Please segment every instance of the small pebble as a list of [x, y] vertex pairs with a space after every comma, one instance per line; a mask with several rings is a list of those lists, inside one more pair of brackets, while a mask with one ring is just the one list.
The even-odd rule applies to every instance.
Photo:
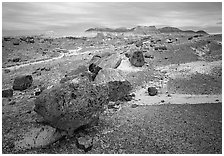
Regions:
[[131, 108], [135, 108], [139, 106], [137, 104], [133, 104], [132, 103]]

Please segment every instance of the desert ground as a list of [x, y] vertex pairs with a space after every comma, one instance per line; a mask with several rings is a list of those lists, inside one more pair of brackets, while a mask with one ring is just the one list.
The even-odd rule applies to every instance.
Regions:
[[[88, 30], [96, 33], [95, 37], [60, 37], [56, 38], [43, 36], [34, 36], [2, 37], [2, 91], [9, 90], [13, 91], [12, 95], [5, 95], [2, 99], [2, 152], [9, 154], [41, 154], [47, 153], [56, 154], [80, 154], [84, 153], [93, 154], [111, 153], [123, 154], [144, 154], [148, 153], [157, 154], [167, 154], [222, 153], [222, 34], [208, 34], [204, 32], [196, 32], [172, 31], [168, 28], [159, 30], [149, 27], [150, 32], [143, 33], [145, 28], [138, 27], [135, 33], [125, 32], [108, 32], [97, 30]], [[101, 68], [95, 78], [88, 83], [93, 84], [98, 84], [116, 81], [122, 82], [127, 80], [131, 85], [131, 90], [127, 92], [130, 98], [123, 100], [116, 100], [105, 103], [104, 110], [100, 113], [98, 123], [89, 127], [82, 128], [77, 127], [71, 136], [64, 131], [45, 122], [42, 116], [34, 110], [37, 106], [36, 98], [42, 99], [53, 88], [62, 86], [68, 83], [79, 83], [78, 75], [83, 72], [81, 67], [83, 66], [90, 70], [90, 63], [94, 63]], [[24, 89], [19, 90], [14, 87], [16, 77], [26, 75], [32, 75], [32, 83]], [[48, 125], [57, 135], [49, 139], [48, 130], [44, 135], [39, 129]], [[139, 59], [133, 58], [137, 50], [144, 57]], [[150, 86], [156, 89], [155, 95], [149, 95]], [[135, 62], [131, 62], [132, 58], [143, 64], [137, 67]], [[123, 93], [116, 90], [110, 94], [119, 94]], [[101, 63], [94, 62], [97, 57], [101, 59]], [[85, 140], [80, 142], [79, 138]], [[47, 138], [51, 141], [46, 142]]]

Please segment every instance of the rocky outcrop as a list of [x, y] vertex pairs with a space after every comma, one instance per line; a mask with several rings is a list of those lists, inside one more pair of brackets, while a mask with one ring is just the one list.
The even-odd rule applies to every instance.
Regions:
[[129, 60], [132, 65], [136, 67], [142, 67], [143, 66], [145, 62], [144, 57], [142, 51], [135, 51], [132, 55]]
[[13, 90], [17, 90], [22, 91], [28, 88], [32, 85], [33, 79], [31, 75], [21, 75], [23, 76], [19, 76], [15, 78], [13, 85]]
[[40, 96], [39, 95], [35, 101], [35, 106], [34, 111], [41, 115], [47, 123], [53, 127], [63, 130], [67, 131], [69, 135], [72, 135], [74, 131], [82, 126], [90, 125], [94, 122], [99, 119], [99, 115], [103, 110], [103, 106], [108, 103], [108, 87], [103, 85], [98, 86], [93, 84], [86, 80], [81, 80], [79, 81], [74, 81], [71, 83], [66, 83], [43, 91]]

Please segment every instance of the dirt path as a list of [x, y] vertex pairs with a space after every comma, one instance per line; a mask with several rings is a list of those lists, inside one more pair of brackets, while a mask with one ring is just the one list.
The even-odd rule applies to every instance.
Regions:
[[[68, 54], [64, 53], [62, 53], [57, 57], [45, 60], [35, 62], [23, 64], [10, 67], [6, 68], [3, 69], [7, 69], [12, 70], [18, 69], [22, 67], [26, 67], [25, 66], [37, 64], [44, 63], [60, 59], [63, 57], [75, 55], [80, 55], [84, 53], [78, 53], [82, 48], [80, 47], [77, 49], [73, 50], [69, 50], [69, 53]], [[85, 53], [87, 52], [83, 52]]]

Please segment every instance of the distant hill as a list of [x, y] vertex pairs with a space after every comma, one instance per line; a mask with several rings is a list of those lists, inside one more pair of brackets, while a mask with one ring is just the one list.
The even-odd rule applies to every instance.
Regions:
[[114, 28], [116, 29], [108, 28], [91, 28], [86, 30], [85, 32], [128, 32], [132, 31], [132, 29], [124, 28], [126, 27], [123, 27], [119, 28]]
[[147, 35], [155, 34], [166, 33], [176, 33], [174, 32], [181, 33], [191, 33], [204, 34], [202, 35], [208, 34], [208, 33], [202, 30], [197, 31], [189, 30], [182, 30], [178, 28], [174, 27], [165, 27], [157, 29], [155, 26], [137, 26], [133, 28], [127, 28], [123, 27], [112, 29], [114, 28], [91, 28], [86, 30], [85, 32], [109, 32], [122, 33], [129, 32], [134, 34]]
[[151, 34], [157, 34], [161, 32], [159, 31], [158, 30], [155, 26], [136, 26], [138, 27], [131, 28], [129, 29], [124, 27], [112, 29], [113, 28], [91, 28], [86, 30], [85, 32], [117, 32], [121, 33], [130, 32], [136, 34], [140, 34], [144, 35]]
[[136, 34], [146, 35], [151, 34], [158, 34], [161, 32], [154, 26], [138, 26], [134, 28], [133, 29], [133, 33]]
[[181, 32], [183, 31], [179, 29], [174, 27], [164, 27], [159, 29], [158, 30], [162, 33], [166, 33], [177, 32]]
[[202, 30], [200, 30], [195, 33], [202, 34], [208, 34], [208, 33]]

